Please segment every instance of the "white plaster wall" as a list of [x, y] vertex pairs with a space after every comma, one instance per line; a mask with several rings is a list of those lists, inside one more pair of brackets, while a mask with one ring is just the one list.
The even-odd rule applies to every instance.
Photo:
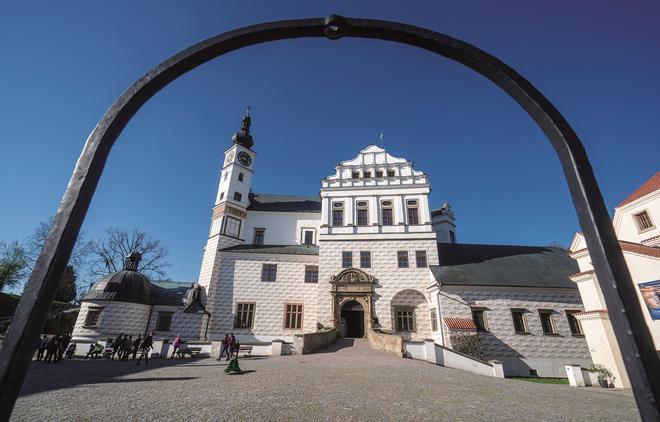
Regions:
[[[641, 241], [655, 236], [660, 235], [660, 190], [653, 193], [623, 206], [615, 209], [614, 223], [613, 222], [618, 239], [636, 243], [641, 243]], [[635, 220], [634, 215], [643, 211], [647, 211], [655, 228], [640, 231]]]
[[621, 388], [630, 388], [630, 383], [623, 362], [620, 350], [617, 343], [611, 323], [607, 314], [604, 315], [592, 314], [578, 317], [583, 327], [591, 355], [594, 364], [601, 364], [608, 368], [615, 375], [614, 386]]
[[321, 220], [321, 213], [294, 213], [276, 212], [248, 211], [248, 218], [245, 224], [244, 235], [245, 243], [249, 244], [253, 244], [254, 228], [265, 228], [265, 235], [264, 244], [269, 245], [293, 245], [302, 243], [302, 228], [313, 228], [315, 232], [315, 243], [318, 243], [318, 237]]
[[[426, 268], [415, 268], [415, 250], [426, 250], [428, 265], [438, 265], [437, 247], [435, 238], [423, 240], [340, 241], [322, 241], [320, 245], [319, 266], [318, 302], [319, 310], [319, 320], [324, 326], [332, 327], [332, 301], [330, 280], [332, 276], [342, 271], [342, 251], [353, 251], [353, 266], [359, 268], [360, 263], [359, 256], [359, 251], [371, 251], [372, 268], [361, 268], [366, 272], [375, 277], [377, 282], [374, 291], [374, 315], [383, 329], [388, 330], [394, 329], [392, 318], [391, 300], [397, 293], [410, 289], [417, 290], [430, 303], [430, 297], [428, 291], [430, 270]], [[430, 336], [430, 320], [427, 309], [424, 315], [420, 315], [418, 325], [418, 332], [412, 338], [423, 337]], [[397, 250], [408, 250], [410, 268], [397, 268]]]
[[[584, 337], [571, 335], [565, 310], [583, 310], [578, 292], [567, 289], [530, 289], [520, 288], [466, 287], [462, 288], [446, 286], [440, 296], [443, 317], [454, 317], [471, 318], [470, 306], [486, 308], [485, 315], [488, 325], [488, 332], [482, 332], [478, 334], [486, 356], [486, 360], [502, 360], [505, 365], [505, 373], [510, 376], [512, 371], [521, 372], [505, 362], [505, 358], [516, 358], [510, 360], [539, 359], [557, 363], [556, 373], [566, 375], [563, 365], [572, 363], [576, 359], [590, 360], [590, 354]], [[511, 308], [523, 308], [531, 312], [526, 315], [530, 334], [515, 334], [511, 313]], [[550, 309], [555, 311], [554, 320], [558, 335], [543, 335], [538, 310]], [[544, 367], [528, 367], [523, 375], [529, 375], [529, 369], [534, 369], [548, 371], [553, 365], [544, 365]]]
[[[292, 342], [293, 334], [316, 331], [317, 299], [318, 284], [314, 283], [304, 283], [305, 265], [318, 265], [318, 256], [300, 255], [273, 255], [223, 252], [219, 254], [220, 258], [217, 275], [214, 279], [210, 289], [207, 310], [213, 314], [208, 338], [218, 339], [228, 332], [233, 332], [245, 341], [270, 341], [277, 338]], [[255, 312], [253, 329], [233, 329], [234, 318], [237, 302], [255, 302]], [[302, 303], [304, 307], [303, 330], [284, 330], [284, 312], [286, 303]], [[277, 264], [277, 282], [261, 282], [261, 272], [263, 263]]]
[[[93, 340], [113, 338], [122, 333], [135, 336], [139, 334], [144, 334], [149, 313], [150, 306], [146, 305], [126, 302], [108, 301], [100, 301], [83, 301], [81, 305], [79, 314], [74, 327], [73, 334], [74, 341], [85, 340]], [[95, 328], [85, 328], [84, 323], [90, 306], [103, 308], [100, 315], [99, 326]]]
[[[204, 335], [204, 326], [206, 322], [206, 317], [203, 312], [195, 313], [183, 313], [183, 307], [157, 305], [154, 306], [149, 324], [149, 332], [155, 331], [155, 336], [160, 339], [168, 339], [173, 340], [178, 333], [184, 340], [199, 340]], [[159, 312], [172, 312], [172, 321], [170, 326], [170, 330], [164, 331], [156, 330]]]

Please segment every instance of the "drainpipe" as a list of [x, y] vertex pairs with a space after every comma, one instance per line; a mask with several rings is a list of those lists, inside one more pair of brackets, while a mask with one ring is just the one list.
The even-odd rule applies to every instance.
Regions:
[[444, 348], [445, 346], [445, 337], [443, 321], [442, 314], [442, 308], [440, 298], [440, 285], [438, 285], [438, 291], [436, 295], [437, 301], [437, 305], [438, 315], [439, 321], [438, 321], [440, 329], [441, 337], [441, 344]]

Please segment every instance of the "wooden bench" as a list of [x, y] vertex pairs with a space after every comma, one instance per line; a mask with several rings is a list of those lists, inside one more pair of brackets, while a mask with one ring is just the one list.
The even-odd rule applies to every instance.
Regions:
[[184, 357], [188, 354], [191, 358], [199, 355], [202, 349], [201, 347], [187, 347], [185, 348], [179, 348], [177, 352], [177, 356], [180, 357]]
[[240, 345], [239, 348], [238, 353], [246, 353], [248, 357], [251, 357], [251, 354], [253, 347], [252, 345]]

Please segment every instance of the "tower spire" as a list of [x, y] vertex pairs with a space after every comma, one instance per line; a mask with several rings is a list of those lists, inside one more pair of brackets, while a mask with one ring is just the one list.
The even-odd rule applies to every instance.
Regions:
[[245, 114], [242, 121], [241, 129], [235, 133], [232, 137], [233, 143], [241, 145], [247, 148], [251, 148], [254, 144], [253, 138], [250, 134], [251, 119], [250, 114], [251, 108], [248, 106]]

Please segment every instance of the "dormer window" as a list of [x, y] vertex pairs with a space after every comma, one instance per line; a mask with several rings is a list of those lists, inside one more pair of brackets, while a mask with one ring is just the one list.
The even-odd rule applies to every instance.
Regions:
[[651, 229], [655, 227], [647, 211], [643, 211], [643, 212], [633, 215], [636, 222], [639, 232], [645, 231]]

